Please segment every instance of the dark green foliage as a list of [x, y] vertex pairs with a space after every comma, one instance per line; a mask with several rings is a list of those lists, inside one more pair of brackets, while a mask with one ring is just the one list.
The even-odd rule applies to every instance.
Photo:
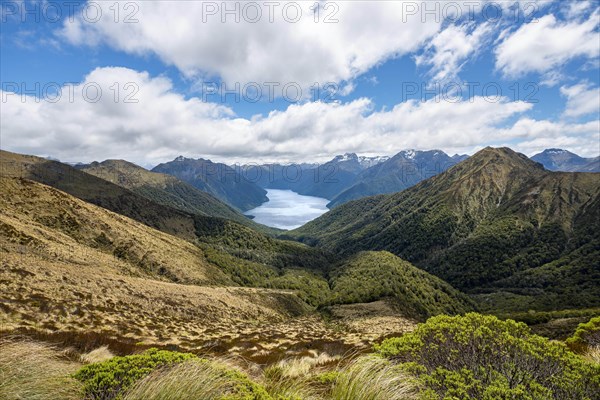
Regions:
[[223, 251], [235, 257], [245, 260], [264, 264], [278, 269], [289, 268], [303, 268], [313, 270], [324, 270], [328, 262], [326, 255], [320, 250], [295, 242], [273, 238], [249, 228], [224, 219], [200, 217], [196, 217], [195, 224], [198, 238], [201, 242]]
[[542, 310], [600, 306], [600, 186], [598, 174], [570, 173], [554, 173], [546, 171], [540, 165], [509, 149], [486, 148], [467, 160], [456, 165], [445, 172], [404, 191], [390, 195], [369, 197], [344, 204], [288, 234], [302, 241], [345, 256], [366, 250], [386, 250], [443, 279], [455, 287], [472, 294], [493, 293], [508, 293], [527, 301], [510, 305], [511, 311]]
[[[600, 305], [600, 196], [589, 203], [575, 219], [573, 232], [569, 240], [563, 235], [548, 233], [546, 241], [546, 257], [551, 257], [559, 248], [562, 252], [559, 258], [535, 268], [524, 269], [505, 279], [497, 281], [492, 285], [495, 289], [506, 290], [523, 295], [535, 296], [536, 300], [535, 308], [548, 310], [566, 308], [596, 307]], [[554, 243], [548, 240], [554, 236]]]
[[578, 326], [573, 336], [567, 339], [567, 343], [570, 347], [574, 349], [581, 350], [587, 347], [600, 346], [600, 317], [591, 318], [587, 323], [583, 323]]
[[495, 317], [471, 313], [464, 316], [453, 317], [439, 316], [431, 318], [424, 324], [420, 324], [415, 331], [398, 338], [387, 339], [375, 348], [381, 355], [391, 359], [418, 376], [427, 389], [423, 395], [425, 399], [465, 399], [586, 400], [596, 400], [600, 398], [600, 365], [589, 363], [568, 350], [565, 345], [532, 334], [527, 325], [510, 320], [502, 321]]
[[83, 383], [86, 396], [92, 399], [104, 400], [115, 399], [119, 399], [123, 394], [133, 383], [149, 374], [158, 368], [196, 358], [193, 354], [173, 352], [154, 349], [150, 349], [141, 354], [133, 355], [122, 357], [115, 357], [107, 361], [88, 365], [83, 367], [75, 374], [75, 378]]
[[440, 279], [427, 273], [388, 252], [363, 252], [342, 263], [332, 271], [330, 279], [333, 294], [332, 303], [348, 303], [369, 302], [388, 297], [392, 297], [396, 299], [406, 313], [416, 318], [424, 318], [442, 313], [457, 314], [472, 310], [474, 306], [467, 297]]
[[275, 239], [229, 221], [220, 219], [198, 217], [196, 225], [202, 248], [208, 261], [216, 265], [229, 275], [235, 283], [244, 286], [293, 290], [298, 296], [309, 304], [316, 307], [327, 303], [330, 297], [329, 285], [323, 275], [328, 263], [327, 259], [321, 251], [296, 242]]
[[327, 281], [321, 276], [312, 272], [300, 269], [284, 269], [283, 274], [269, 280], [266, 287], [277, 289], [293, 290], [300, 298], [309, 304], [316, 307], [326, 304], [330, 301], [331, 295], [331, 291]]

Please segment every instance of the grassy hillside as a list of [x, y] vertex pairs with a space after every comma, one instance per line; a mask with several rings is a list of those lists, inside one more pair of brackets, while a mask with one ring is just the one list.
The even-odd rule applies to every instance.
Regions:
[[48, 185], [67, 193], [80, 199], [128, 217], [163, 232], [189, 240], [195, 240], [195, 223], [190, 214], [161, 205], [122, 187], [76, 169], [66, 164], [37, 157], [0, 151], [0, 177], [16, 177], [28, 179]]
[[[36, 157], [2, 152], [0, 159], [0, 172], [1, 176], [21, 177], [37, 181], [59, 189], [81, 199], [133, 219], [155, 229], [187, 240], [195, 244], [200, 244], [207, 249], [215, 263], [234, 275], [250, 275], [247, 260], [256, 262], [250, 269], [262, 270], [262, 277], [282, 274], [281, 267], [303, 267], [309, 264], [316, 268], [324, 267], [326, 262], [320, 251], [301, 244], [275, 240], [262, 233], [222, 218], [208, 217], [181, 211], [158, 203], [122, 187], [71, 167], [65, 164]], [[265, 286], [264, 280], [237, 279], [238, 284], [254, 286]], [[132, 186], [142, 178], [132, 173], [127, 185]], [[165, 175], [156, 174], [149, 177], [154, 183], [161, 181]], [[251, 251], [247, 249], [242, 251], [239, 246], [251, 247]]]
[[222, 284], [233, 283], [224, 272], [206, 260], [204, 253], [190, 242], [148, 227], [133, 220], [84, 202], [56, 189], [31, 181], [14, 178], [0, 178], [0, 187], [3, 193], [0, 197], [1, 212], [0, 217], [3, 251], [18, 254], [20, 245], [23, 249], [35, 251], [36, 256], [49, 261], [55, 260], [70, 261], [75, 265], [85, 264], [101, 270], [107, 269], [127, 275], [194, 284]]
[[223, 218], [248, 226], [266, 233], [276, 233], [275, 229], [269, 228], [254, 222], [239, 212], [208, 193], [202, 191], [172, 176], [149, 171], [132, 163], [121, 160], [107, 160], [100, 163], [96, 162], [76, 168], [85, 172], [125, 188], [154, 202], [193, 214]]
[[[330, 346], [346, 351], [350, 346], [369, 347], [367, 339], [357, 334], [335, 328], [314, 312], [314, 307], [329, 300], [329, 287], [322, 274], [298, 267], [291, 250], [303, 249], [307, 265], [311, 262], [312, 250], [302, 244], [278, 241], [244, 228], [259, 237], [247, 242], [238, 239], [226, 244], [227, 234], [220, 240], [215, 233], [198, 246], [97, 206], [84, 202], [54, 188], [19, 178], [0, 178], [0, 284], [4, 301], [0, 305], [0, 334], [23, 334], [85, 346], [98, 342], [132, 350], [136, 343], [196, 349], [205, 348], [218, 353], [226, 351], [260, 359], [279, 357], [282, 352], [294, 353], [305, 351], [304, 343], [313, 343], [314, 349]], [[256, 261], [249, 261], [253, 252], [237, 257], [228, 253], [234, 249], [250, 251], [260, 239], [272, 249], [270, 265], [263, 262], [263, 246], [257, 246]], [[390, 320], [398, 334], [412, 325], [400, 312]], [[381, 336], [365, 325], [362, 332], [369, 332], [369, 340], [375, 340]], [[252, 289], [236, 285], [258, 286]]]
[[[513, 276], [518, 280], [518, 274], [541, 275], [549, 268], [574, 278], [564, 281], [569, 288], [559, 292], [547, 307], [566, 306], [592, 306], [600, 304], [595, 293], [598, 286], [597, 272], [586, 274], [586, 283], [575, 278], [581, 269], [596, 271], [600, 263], [597, 252], [598, 242], [593, 233], [600, 230], [600, 221], [591, 214], [600, 194], [600, 181], [597, 174], [547, 172], [538, 164], [511, 150], [487, 148], [444, 173], [397, 194], [366, 198], [342, 205], [291, 233], [295, 237], [330, 251], [348, 254], [361, 250], [387, 250], [442, 278], [458, 288], [471, 291], [512, 289], [510, 281], [504, 281]], [[542, 295], [545, 289], [520, 280], [522, 286], [518, 292], [534, 295]]]

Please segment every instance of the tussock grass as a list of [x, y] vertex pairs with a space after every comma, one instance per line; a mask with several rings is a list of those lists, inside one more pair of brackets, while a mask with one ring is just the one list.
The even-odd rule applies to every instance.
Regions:
[[218, 400], [232, 391], [232, 379], [216, 368], [210, 363], [195, 360], [179, 364], [171, 368], [166, 368], [156, 371], [140, 381], [124, 396], [124, 400], [170, 400], [187, 399]]
[[584, 358], [588, 359], [587, 360], [597, 364], [600, 364], [600, 346], [593, 346], [588, 348], [586, 352], [584, 354]]
[[24, 341], [19, 342], [3, 339], [0, 343], [0, 399], [7, 400], [45, 400], [54, 399], [69, 400], [82, 398], [81, 385], [70, 375], [78, 369], [78, 364], [64, 360], [59, 351], [52, 347], [44, 344]]
[[386, 360], [376, 356], [365, 356], [359, 358], [340, 370], [332, 386], [329, 399], [334, 400], [409, 400], [416, 399], [417, 389], [414, 379], [401, 371], [395, 366]]
[[83, 363], [88, 364], [101, 362], [106, 361], [114, 357], [114, 354], [109, 350], [108, 346], [103, 346], [81, 355], [79, 360]]

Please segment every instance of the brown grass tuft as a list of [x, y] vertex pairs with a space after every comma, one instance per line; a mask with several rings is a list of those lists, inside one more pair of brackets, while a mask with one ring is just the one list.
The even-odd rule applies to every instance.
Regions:
[[80, 358], [81, 362], [86, 364], [95, 363], [106, 361], [114, 357], [114, 354], [109, 350], [108, 346], [103, 346], [81, 355]]
[[66, 400], [83, 398], [79, 383], [70, 376], [80, 366], [76, 363], [70, 362], [63, 359], [60, 352], [51, 346], [30, 342], [17, 342], [4, 339], [0, 341], [0, 398], [4, 400], [40, 400], [57, 399]]

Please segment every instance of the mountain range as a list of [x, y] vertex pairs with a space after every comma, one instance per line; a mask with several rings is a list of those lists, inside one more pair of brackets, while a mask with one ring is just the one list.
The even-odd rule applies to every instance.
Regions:
[[[448, 170], [399, 193], [367, 197], [344, 204], [290, 233], [294, 238], [336, 254], [349, 254], [365, 250], [386, 250], [440, 277], [458, 288], [471, 293], [509, 293], [523, 306], [536, 302], [538, 307], [595, 305], [600, 297], [600, 217], [600, 180], [598, 174], [551, 172], [522, 155], [506, 148], [486, 148]], [[586, 282], [579, 281], [583, 275]]]
[[212, 195], [176, 178], [170, 175], [149, 171], [132, 163], [122, 160], [107, 160], [103, 162], [96, 162], [89, 164], [77, 164], [75, 168], [122, 187], [159, 204], [193, 214], [222, 218], [234, 221], [261, 231], [267, 231], [272, 230], [253, 222], [237, 210], [221, 201]]
[[242, 211], [246, 211], [256, 207], [268, 200], [266, 196], [266, 191], [256, 184], [245, 179], [239, 171], [224, 164], [220, 163], [214, 163], [210, 160], [186, 158], [180, 156], [170, 162], [160, 164], [153, 168], [152, 171], [166, 174], [174, 176], [180, 180], [185, 182], [200, 190], [208, 193], [234, 207]]
[[399, 192], [423, 180], [441, 173], [453, 165], [467, 158], [467, 155], [456, 155], [451, 157], [439, 150], [423, 151], [408, 150], [400, 152], [393, 157], [370, 167], [362, 171], [356, 176], [352, 185], [335, 196], [327, 206], [331, 208], [351, 200], [372, 195]]
[[592, 158], [584, 158], [566, 150], [558, 149], [547, 149], [542, 152], [531, 157], [531, 159], [542, 164], [547, 170], [553, 171], [576, 172], [600, 172], [600, 157]]
[[331, 208], [353, 199], [376, 194], [396, 192], [411, 186], [444, 170], [467, 157], [457, 155], [450, 157], [440, 150], [422, 151], [403, 151], [392, 157], [382, 156], [368, 157], [350, 153], [339, 155], [324, 164], [295, 164], [283, 165], [279, 164], [247, 165], [243, 166], [243, 176], [266, 189], [274, 189], [291, 190], [302, 195], [321, 197], [331, 200], [327, 207]]
[[[171, 175], [147, 170], [121, 159], [75, 166], [37, 157], [0, 151], [1, 198], [0, 251], [8, 268], [3, 270], [5, 282], [13, 282], [15, 272], [28, 278], [20, 284], [10, 285], [7, 294], [35, 320], [40, 300], [19, 297], [28, 283], [44, 294], [44, 307], [58, 310], [67, 299], [61, 294], [62, 280], [40, 279], [54, 270], [65, 276], [76, 274], [78, 285], [85, 285], [85, 276], [104, 282], [101, 287], [122, 278], [133, 294], [147, 281], [153, 291], [149, 297], [174, 299], [181, 285], [196, 286], [199, 293], [212, 293], [210, 286], [258, 288], [260, 292], [235, 292], [235, 302], [266, 305], [262, 312], [272, 315], [301, 315], [347, 304], [357, 305], [381, 301], [392, 302], [404, 318], [421, 319], [441, 313], [456, 314], [483, 307], [495, 312], [600, 307], [600, 181], [596, 173], [554, 172], [508, 148], [487, 148], [469, 157], [450, 157], [440, 152], [405, 152], [367, 167], [357, 155], [345, 155], [332, 160], [342, 170], [366, 181], [406, 185], [404, 190], [349, 200], [302, 227], [286, 233], [258, 225], [221, 200]], [[409, 161], [415, 164], [433, 162], [440, 169], [420, 172], [409, 183], [391, 178]], [[193, 182], [200, 179], [194, 173], [205, 161], [180, 159], [154, 170], [172, 168]], [[105, 318], [101, 305], [104, 293], [89, 286], [85, 295], [100, 300], [84, 312], [91, 318]], [[21, 329], [33, 329], [30, 323], [9, 320]], [[78, 291], [69, 285], [69, 297]], [[135, 338], [135, 330], [122, 328]], [[111, 290], [112, 301], [120, 296]]]
[[[168, 205], [194, 212], [198, 210], [195, 203], [205, 209], [210, 209], [208, 194], [233, 208], [234, 212], [250, 210], [268, 201], [265, 189], [290, 190], [302, 195], [321, 197], [330, 200], [326, 207], [331, 209], [348, 201], [374, 195], [399, 192], [435, 175], [468, 158], [467, 154], [450, 156], [441, 150], [403, 150], [392, 157], [384, 156], [360, 156], [354, 153], [339, 155], [324, 164], [313, 163], [224, 165], [207, 160], [178, 157], [172, 161], [155, 166], [151, 172], [168, 175], [178, 179], [174, 181], [159, 183], [158, 175], [151, 179], [153, 187], [140, 183], [131, 175], [142, 174], [145, 169], [122, 160], [123, 165], [115, 165], [119, 160], [107, 160], [101, 163], [83, 164], [70, 164], [79, 169], [83, 169], [139, 193], [156, 191], [158, 186], [170, 194], [147, 193], [147, 197], [157, 200], [166, 196]], [[584, 158], [566, 150], [558, 149], [548, 149], [530, 158], [550, 171], [577, 172], [600, 172], [600, 157]], [[232, 210], [216, 209], [210, 215], [228, 218], [247, 225], [246, 217], [231, 214]], [[127, 176], [114, 177], [116, 169]], [[133, 172], [133, 166], [138, 168]]]

